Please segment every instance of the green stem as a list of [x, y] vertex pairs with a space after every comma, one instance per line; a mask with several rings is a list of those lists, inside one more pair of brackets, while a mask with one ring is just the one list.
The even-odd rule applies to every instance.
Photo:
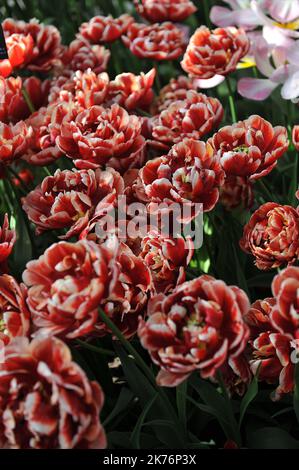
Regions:
[[1, 192], [1, 196], [2, 196], [4, 201], [6, 205], [7, 211], [11, 214], [13, 214], [13, 206], [11, 203], [10, 199], [9, 199], [7, 191], [5, 187], [5, 180], [1, 180], [3, 181], [0, 181], [2, 188], [0, 189], [4, 189]]
[[136, 108], [136, 112], [138, 112], [141, 116], [148, 117], [152, 117], [150, 116], [152, 115], [147, 112], [139, 108]]
[[196, 249], [198, 250], [195, 250], [196, 260], [198, 270], [201, 271], [200, 262], [201, 261], [200, 258], [200, 250]]
[[115, 72], [115, 76], [119, 75], [124, 72], [121, 69], [118, 59], [118, 52], [117, 47], [118, 49], [117, 43], [110, 43], [109, 47], [108, 45], [110, 52], [110, 60], [112, 61]]
[[130, 354], [134, 357], [136, 362], [140, 368], [148, 378], [151, 383], [156, 387], [156, 381], [154, 376], [151, 370], [145, 363], [139, 354], [127, 339], [126, 339], [121, 332], [109, 317], [105, 313], [100, 307], [98, 310], [100, 318], [111, 331], [121, 342], [129, 354]]
[[46, 176], [53, 176], [47, 167], [42, 167], [43, 171], [45, 172]]
[[[11, 167], [7, 167], [7, 171], [12, 174], [14, 178], [16, 178], [19, 182], [22, 189], [24, 193], [24, 195], [27, 195], [28, 191], [28, 189], [25, 185], [23, 181], [19, 176]], [[11, 182], [12, 184], [14, 183], [12, 182]]]
[[159, 93], [162, 87], [162, 86], [159, 75], [159, 68], [157, 60], [156, 62], [155, 60], [153, 64], [156, 71], [156, 75], [155, 80], [157, 87], [157, 89], [158, 93]]
[[266, 185], [262, 179], [258, 179], [255, 184], [257, 185], [255, 186], [260, 186], [260, 188], [262, 191], [263, 195], [267, 197], [265, 198], [264, 196], [265, 201], [266, 202], [270, 202], [275, 201], [273, 202], [278, 202], [276, 196], [270, 192]]
[[129, 354], [133, 356], [136, 362], [136, 363], [143, 372], [150, 382], [159, 393], [169, 411], [173, 418], [174, 423], [178, 424], [178, 420], [173, 408], [167, 396], [162, 388], [157, 386], [155, 377], [150, 368], [148, 367], [134, 347], [131, 344], [123, 335], [121, 332], [109, 317], [105, 313], [99, 306], [98, 310], [99, 316], [105, 324], [111, 331], [120, 341]]
[[231, 84], [230, 79], [227, 75], [226, 79], [226, 83], [228, 91], [229, 96], [228, 97], [230, 110], [233, 123], [237, 122], [237, 115], [235, 106], [234, 101], [234, 96]]
[[226, 402], [228, 408], [231, 425], [232, 433], [232, 439], [237, 443], [238, 447], [241, 447], [242, 443], [242, 441], [239, 429], [236, 421], [235, 418], [230, 398], [225, 385], [221, 372], [217, 372], [216, 377], [221, 389], [222, 393], [223, 396]]
[[186, 379], [185, 381], [178, 386], [176, 388], [176, 399], [179, 418], [179, 419], [184, 430], [185, 433], [186, 431], [187, 418], [186, 407], [186, 400], [188, 383]]
[[23, 86], [22, 90], [22, 94], [27, 105], [31, 113], [34, 113], [36, 111], [33, 105], [29, 95], [26, 89]]
[[[15, 197], [14, 198], [16, 201], [19, 207], [20, 212], [22, 213], [24, 222], [27, 230], [30, 241], [33, 248], [35, 247], [35, 240], [32, 234], [30, 224], [26, 214], [23, 209], [17, 189], [9, 177], [6, 181], [8, 185]], [[10, 192], [9, 189], [8, 192]]]
[[253, 75], [255, 78], [259, 78], [258, 74], [258, 70], [256, 66], [254, 66], [252, 67]]
[[77, 339], [76, 342], [81, 346], [84, 348], [97, 353], [103, 355], [114, 357], [115, 357], [115, 353], [113, 353], [113, 352], [90, 344], [84, 341]]
[[209, 0], [203, 0], [202, 2], [203, 4], [204, 14], [206, 22], [206, 25], [208, 26], [209, 30], [212, 26], [210, 19], [209, 12], [210, 5], [209, 4]]

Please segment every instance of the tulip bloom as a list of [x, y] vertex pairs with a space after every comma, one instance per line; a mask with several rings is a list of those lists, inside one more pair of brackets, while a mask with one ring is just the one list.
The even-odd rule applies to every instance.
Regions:
[[168, 295], [160, 294], [151, 299], [148, 306], [148, 320], [140, 320], [138, 333], [142, 346], [148, 350], [154, 363], [158, 365], [161, 369], [157, 377], [157, 383], [162, 386], [175, 387], [188, 378], [193, 371], [198, 370], [203, 378], [213, 377], [219, 368], [225, 364], [229, 359], [238, 357], [245, 348], [248, 337], [248, 329], [243, 320], [243, 315], [248, 311], [249, 303], [247, 296], [242, 290], [234, 286], [229, 287], [222, 281], [218, 281], [206, 274], [196, 279], [186, 282], [175, 288], [173, 292]]
[[45, 25], [39, 22], [35, 19], [30, 20], [28, 23], [23, 21], [16, 21], [8, 17], [2, 24], [5, 37], [9, 40], [11, 36], [15, 34], [28, 35], [31, 37], [31, 41], [33, 41], [33, 52], [26, 58], [24, 66], [30, 70], [34, 71], [43, 72], [48, 71], [61, 64], [61, 58], [63, 50], [60, 33], [56, 27], [52, 25]]
[[15, 449], [47, 449], [106, 448], [106, 436], [99, 418], [99, 414], [103, 406], [104, 396], [101, 388], [97, 382], [89, 380], [81, 367], [72, 360], [71, 353], [68, 347], [60, 340], [56, 338], [36, 338], [30, 344], [27, 338], [19, 337], [6, 346], [4, 362], [0, 362], [0, 392], [1, 396], [0, 411], [0, 439], [1, 447]]
[[259, 207], [254, 213], [247, 224], [244, 228], [243, 236], [240, 242], [241, 248], [248, 253], [251, 253], [255, 258], [255, 264], [259, 269], [266, 270], [293, 263], [298, 259], [299, 253], [299, 215], [297, 211], [290, 206], [283, 206], [273, 202], [269, 202]]
[[279, 126], [273, 127], [269, 122], [257, 115], [253, 115], [244, 121], [240, 121], [230, 126], [226, 126], [220, 129], [209, 141], [215, 152], [219, 155], [222, 166], [227, 175], [246, 177], [253, 180], [260, 178], [268, 174], [276, 165], [278, 160], [288, 148], [288, 137], [286, 128]]
[[233, 28], [219, 28], [211, 31], [205, 26], [200, 26], [191, 38], [183, 59], [181, 63], [183, 69], [192, 76], [202, 79], [209, 79], [217, 75], [226, 75], [235, 70], [240, 59], [246, 55], [249, 49], [249, 40], [244, 31]]
[[105, 17], [100, 15], [92, 18], [87, 22], [82, 23], [79, 30], [79, 35], [86, 39], [92, 44], [108, 43], [113, 42], [126, 32], [129, 26], [134, 20], [129, 14], [124, 14], [117, 18], [114, 18], [110, 15]]
[[198, 203], [203, 204], [203, 210], [208, 211], [212, 210], [217, 202], [219, 197], [219, 188], [224, 180], [224, 173], [222, 169], [218, 158], [213, 152], [211, 147], [203, 142], [192, 139], [184, 139], [182, 142], [173, 146], [168, 155], [164, 156], [148, 161], [144, 167], [140, 170], [139, 175], [145, 194], [151, 202], [159, 202]]
[[24, 284], [20, 284], [10, 275], [5, 274], [0, 276], [0, 340], [7, 344], [18, 336], [28, 337], [30, 332], [31, 326], [30, 312], [26, 303], [27, 295], [27, 289]]
[[152, 139], [151, 144], [156, 147], [163, 149], [169, 149], [175, 143], [181, 142], [183, 138], [199, 139], [209, 132], [221, 122], [223, 115], [223, 108], [219, 100], [194, 91], [188, 91], [186, 99], [180, 101], [176, 101], [170, 104], [169, 107], [162, 111], [158, 116], [154, 117], [151, 123]]
[[61, 151], [74, 160], [77, 168], [96, 168], [102, 165], [106, 164], [122, 172], [133, 166], [141, 165], [144, 158], [145, 139], [141, 134], [142, 129], [141, 125], [141, 121], [137, 116], [128, 114], [126, 110], [114, 103], [110, 108], [106, 108], [99, 106], [93, 106], [89, 109], [80, 112], [73, 120], [71, 115], [67, 115], [62, 121], [58, 137], [56, 142]]
[[185, 19], [196, 11], [196, 8], [192, 1], [188, 0], [161, 0], [158, 2], [154, 0], [141, 0], [141, 2], [138, 0], [134, 0], [134, 3], [139, 14], [146, 19], [151, 22], [161, 22], [165, 21], [178, 22], [184, 21]]
[[146, 58], [159, 61], [164, 60], [174, 60], [181, 56], [185, 48], [185, 44], [184, 35], [181, 29], [178, 28], [170, 22], [166, 22], [161, 24], [156, 23], [152, 25], [148, 25], [135, 23], [131, 24], [128, 29], [126, 35], [123, 36], [123, 42], [131, 51], [135, 55], [140, 58]]

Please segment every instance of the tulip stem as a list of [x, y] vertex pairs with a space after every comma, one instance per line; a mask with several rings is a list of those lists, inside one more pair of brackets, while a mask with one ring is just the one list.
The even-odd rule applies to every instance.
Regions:
[[174, 423], [178, 424], [178, 420], [176, 415], [170, 402], [169, 401], [167, 396], [161, 387], [158, 387], [156, 381], [155, 377], [152, 371], [143, 360], [142, 358], [136, 350], [127, 339], [126, 339], [118, 328], [111, 319], [107, 316], [103, 310], [99, 306], [98, 310], [99, 316], [105, 324], [111, 331], [120, 341], [128, 353], [132, 355], [136, 362], [136, 363], [143, 372], [153, 386], [159, 393], [169, 411], [173, 418]]
[[112, 59], [112, 63], [114, 67], [115, 71], [115, 76], [119, 75], [122, 73], [117, 57], [117, 46], [114, 44], [116, 43], [111, 43], [109, 48], [110, 52], [110, 59]]
[[24, 211], [22, 205], [18, 192], [17, 187], [16, 189], [8, 174], [8, 179], [3, 183], [7, 182], [6, 190], [10, 196], [14, 196], [11, 201], [13, 209], [14, 211], [16, 202], [19, 210], [23, 217], [23, 219], [32, 247], [35, 247], [35, 240], [32, 234], [29, 219], [28, 221], [27, 215]]
[[27, 91], [23, 86], [22, 88], [22, 94], [27, 105], [31, 113], [34, 113], [36, 111], [31, 100], [29, 95]]
[[186, 433], [187, 415], [186, 405], [187, 393], [188, 384], [187, 380], [186, 380], [176, 387], [176, 400], [178, 412], [179, 419], [183, 429], [184, 433]]
[[231, 115], [233, 123], [237, 122], [237, 115], [235, 106], [234, 101], [234, 96], [231, 84], [230, 79], [227, 75], [226, 79], [226, 83], [228, 91], [228, 97]]
[[[22, 187], [22, 193], [23, 191], [24, 195], [27, 195], [28, 189], [28, 187], [26, 187], [23, 181], [17, 173], [11, 167], [7, 167], [7, 170], [9, 174], [10, 172], [13, 176], [15, 178], [19, 181], [20, 185], [20, 190]], [[13, 181], [10, 182], [13, 184]]]
[[156, 75], [155, 79], [157, 87], [158, 92], [160, 92], [160, 91], [162, 87], [162, 86], [159, 75], [159, 71], [158, 62], [156, 61], [154, 61], [154, 64], [153, 64], [156, 71]]
[[145, 363], [139, 354], [127, 339], [123, 335], [114, 323], [105, 313], [100, 307], [98, 312], [101, 319], [105, 324], [120, 341], [123, 345], [129, 354], [130, 353], [134, 358], [141, 369], [149, 379], [152, 384], [156, 387], [156, 383], [154, 375], [150, 369]]
[[42, 167], [42, 168], [44, 172], [45, 172], [46, 176], [54, 176], [52, 174], [46, 166]]
[[208, 4], [209, 2], [209, 0], [203, 0], [203, 4], [204, 14], [206, 22], [207, 25], [210, 30], [212, 26], [210, 19], [209, 13], [209, 9], [210, 5]]
[[90, 350], [99, 354], [108, 356], [115, 357], [115, 353], [109, 350], [95, 346], [84, 341], [77, 339], [76, 342], [81, 346], [86, 349]]
[[241, 447], [242, 441], [241, 437], [235, 417], [231, 402], [225, 383], [224, 383], [222, 375], [220, 371], [216, 372], [216, 377], [218, 382], [224, 399], [227, 407], [228, 418], [229, 418], [232, 435], [233, 436], [228, 436], [228, 437], [233, 439], [239, 447]]
[[[276, 196], [270, 192], [266, 185], [262, 179], [259, 179], [256, 181], [256, 185], [259, 186], [262, 191], [265, 201], [265, 202], [272, 202], [270, 201], [278, 202]], [[268, 201], [267, 200], [268, 197]]]
[[142, 116], [147, 117], [151, 117], [151, 114], [148, 113], [140, 108], [136, 108], [136, 112], [137, 112]]
[[1, 186], [1, 194], [3, 198], [3, 202], [5, 202], [7, 210], [10, 214], [13, 214], [13, 206], [8, 195], [8, 193], [5, 187], [5, 180], [1, 180], [0, 182]]

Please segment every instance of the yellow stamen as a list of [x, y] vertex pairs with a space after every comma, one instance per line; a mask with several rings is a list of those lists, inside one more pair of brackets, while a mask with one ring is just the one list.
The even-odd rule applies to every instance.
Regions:
[[246, 56], [241, 59], [242, 60], [238, 63], [237, 68], [238, 69], [243, 69], [252, 67], [256, 66], [256, 64], [253, 58], [251, 57]]
[[298, 20], [292, 22], [284, 23], [275, 22], [274, 25], [276, 26], [284, 29], [295, 30], [299, 29], [299, 19], [296, 19]]

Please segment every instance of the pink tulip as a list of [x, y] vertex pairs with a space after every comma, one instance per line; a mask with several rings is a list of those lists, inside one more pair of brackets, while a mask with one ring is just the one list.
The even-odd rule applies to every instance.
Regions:
[[[271, 47], [264, 38], [259, 37], [252, 48], [252, 52], [254, 56], [257, 68], [266, 78], [254, 78], [248, 77], [240, 79], [238, 83], [238, 92], [244, 97], [249, 99], [261, 101], [269, 97], [272, 92], [280, 85], [282, 85], [281, 92], [282, 98], [288, 100], [296, 100], [299, 95], [299, 54], [298, 50], [299, 40], [293, 42], [290, 47], [283, 46]], [[272, 58], [272, 63], [269, 59]]]

